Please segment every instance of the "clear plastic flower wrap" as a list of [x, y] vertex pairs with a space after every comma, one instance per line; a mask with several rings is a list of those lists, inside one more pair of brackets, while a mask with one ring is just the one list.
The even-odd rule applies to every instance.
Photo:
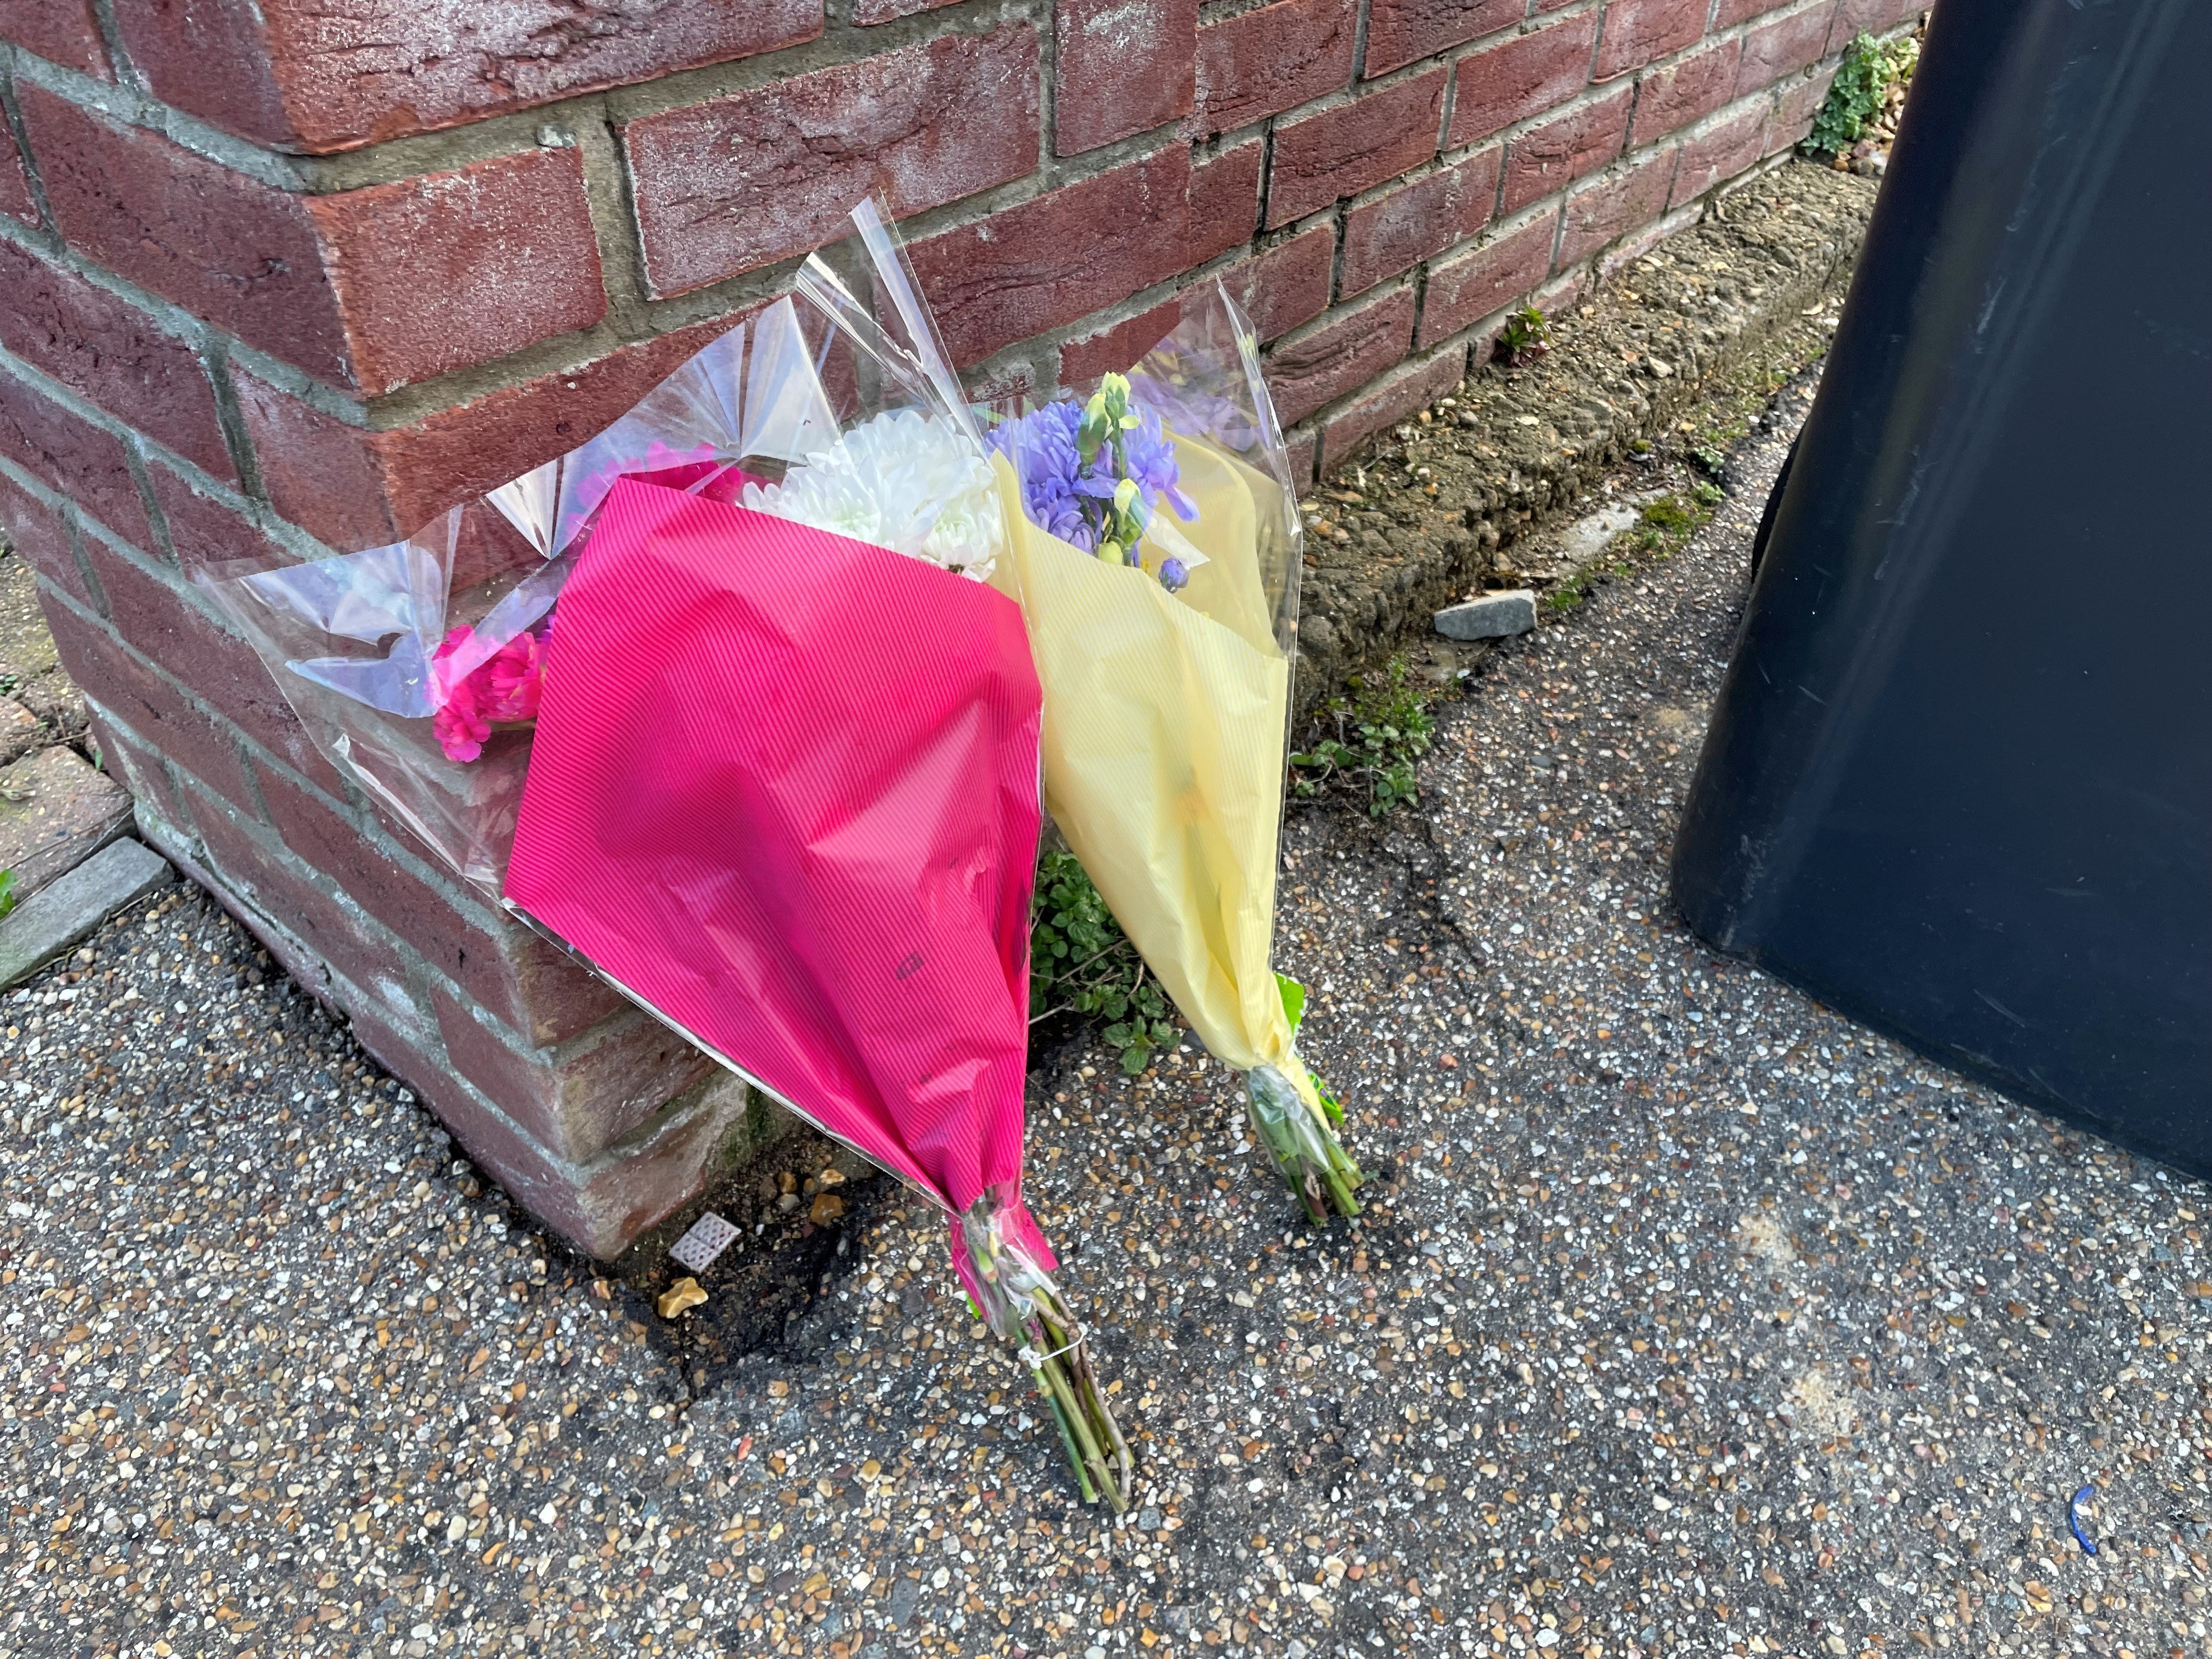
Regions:
[[[788, 294], [712, 343], [605, 432], [459, 513], [451, 549], [435, 531], [396, 548], [226, 580], [220, 590], [329, 754], [507, 908], [732, 1070], [922, 1193], [945, 1212], [955, 1269], [1000, 1332], [1018, 1343], [1059, 1424], [1085, 1492], [1126, 1504], [1130, 1465], [1039, 1231], [1021, 1204], [1030, 901], [1039, 825], [1041, 696], [1006, 564], [1006, 525], [996, 476], [890, 228], [873, 203], [855, 210], [854, 237], [805, 261]], [[503, 523], [504, 588], [483, 606], [459, 583], [470, 523]], [[527, 702], [508, 684], [526, 657], [533, 677]]]
[[1283, 441], [1260, 371], [1250, 325], [1218, 283], [1187, 295], [1181, 324], [1127, 372], [1040, 407], [1005, 410], [990, 435], [1017, 529], [1011, 540], [1017, 580], [1045, 695], [1045, 796], [1049, 814], [1145, 962], [1212, 1054], [1247, 1074], [1249, 1114], [1261, 1144], [1315, 1220], [1356, 1212], [1359, 1173], [1336, 1136], [1342, 1110], [1300, 1061], [1294, 1043], [1305, 992], [1269, 966], [1303, 537]]
[[465, 880], [496, 897], [526, 771], [552, 610], [573, 562], [545, 556], [488, 500], [449, 510], [405, 541], [345, 556], [288, 564], [258, 562], [206, 568], [197, 578], [254, 646], [319, 750]]

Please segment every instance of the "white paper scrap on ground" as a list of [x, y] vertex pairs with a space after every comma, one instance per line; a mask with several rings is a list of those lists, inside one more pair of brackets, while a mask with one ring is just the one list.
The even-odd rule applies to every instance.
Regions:
[[737, 1229], [725, 1218], [711, 1212], [702, 1215], [671, 1249], [670, 1255], [677, 1262], [696, 1273], [704, 1272], [737, 1236]]

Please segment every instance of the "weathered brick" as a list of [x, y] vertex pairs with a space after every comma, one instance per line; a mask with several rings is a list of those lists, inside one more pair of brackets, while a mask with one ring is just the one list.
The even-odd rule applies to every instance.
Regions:
[[1654, 70], [1641, 79], [1631, 131], [1630, 144], [1638, 148], [1705, 118], [1732, 99], [1741, 50], [1741, 37], [1730, 37], [1671, 64]]
[[1592, 252], [1665, 212], [1679, 155], [1678, 149], [1668, 145], [1574, 191], [1565, 202], [1564, 224], [1555, 264], [1562, 268], [1577, 263]]
[[[1540, 286], [1528, 297], [1530, 305], [1548, 316], [1564, 315], [1576, 308], [1594, 286], [1588, 266], [1571, 267]], [[1497, 336], [1492, 335], [1485, 348], [1493, 348]]]
[[402, 443], [398, 434], [371, 432], [343, 422], [234, 365], [233, 378], [242, 414], [254, 447], [264, 487], [279, 514], [342, 552], [392, 543], [435, 514], [427, 508], [417, 520], [395, 507], [386, 471], [386, 454]]
[[49, 605], [46, 611], [62, 665], [89, 697], [105, 706], [155, 750], [228, 803], [253, 815], [254, 792], [232, 738], [195, 706], [167, 678], [103, 628], [65, 606]]
[[1324, 470], [1337, 468], [1369, 436], [1455, 389], [1465, 379], [1465, 356], [1455, 349], [1425, 363], [1409, 364], [1397, 369], [1348, 406], [1327, 420], [1322, 436], [1321, 465]]
[[[1220, 273], [1219, 280], [1254, 324], [1259, 340], [1267, 342], [1323, 313], [1330, 301], [1336, 233], [1333, 224], [1322, 223], [1301, 231], [1288, 240]], [[1206, 289], [1203, 286], [1193, 289], [1194, 296], [1202, 297]]]
[[379, 838], [371, 836], [350, 811], [319, 793], [304, 787], [264, 767], [259, 769], [262, 798], [287, 848], [305, 865], [331, 878], [364, 911], [414, 946], [434, 968], [459, 981], [467, 952], [486, 937], [477, 908], [416, 872]]
[[1469, 144], [1556, 105], [1587, 85], [1600, 15], [1593, 10], [1466, 55], [1457, 66], [1453, 119], [1445, 143], [1449, 148]]
[[1503, 210], [1510, 214], [1594, 171], [1617, 157], [1623, 149], [1633, 89], [1627, 85], [1525, 131], [1510, 143], [1506, 161]]
[[39, 225], [40, 218], [27, 172], [10, 129], [0, 122], [0, 211], [33, 226]]
[[[453, 1135], [458, 1149], [485, 1169], [490, 1167], [463, 1132], [447, 1118], [441, 1102], [441, 1090], [465, 1091], [472, 1101], [482, 1097], [453, 1076], [434, 1024], [411, 995], [406, 1001], [363, 990], [343, 975], [333, 973], [280, 926], [225, 894], [220, 877], [204, 876], [170, 854], [183, 872], [208, 886], [295, 979], [348, 1020], [349, 1036], [385, 1073], [407, 1085]], [[395, 981], [393, 989], [412, 989]]]
[[576, 369], [541, 376], [441, 410], [404, 427], [373, 431], [348, 424], [235, 367], [233, 377], [269, 495], [281, 514], [341, 551], [380, 545], [411, 532], [437, 514], [585, 441], [627, 410], [700, 347], [738, 319], [725, 316], [617, 349]]
[[[196, 836], [216, 880], [207, 884], [266, 943], [303, 987], [319, 997], [332, 998], [332, 974], [362, 990], [362, 997], [341, 1000], [343, 1012], [357, 1018], [366, 1008], [388, 1015], [410, 1008], [414, 969], [399, 939], [368, 917], [351, 898], [332, 892], [328, 875], [295, 856], [268, 830], [185, 779], [182, 791], [187, 822], [179, 827]], [[398, 1073], [420, 1087], [420, 1073]], [[264, 923], [275, 924], [274, 938]]]
[[1348, 87], [1352, 79], [1356, 39], [1357, 7], [1353, 0], [1279, 0], [1199, 29], [1197, 38], [1196, 100], [1202, 127], [1207, 133], [1232, 131]]
[[864, 27], [872, 26], [958, 3], [958, 0], [854, 0], [852, 19], [855, 25]]
[[74, 499], [82, 511], [98, 519], [116, 534], [143, 548], [153, 545], [150, 527], [123, 441], [61, 407], [28, 384], [0, 370], [0, 453], [52, 489]]
[[149, 459], [145, 468], [167, 528], [172, 554], [185, 571], [247, 559], [271, 564], [289, 562], [285, 553], [243, 514], [243, 499], [225, 500], [206, 492], [157, 460]]
[[199, 356], [190, 344], [162, 331], [144, 311], [73, 272], [60, 270], [15, 244], [0, 240], [0, 345], [221, 480], [235, 477], [216, 414], [212, 385]]
[[1352, 209], [1346, 216], [1340, 295], [1347, 298], [1393, 276], [1480, 229], [1493, 216], [1502, 151], [1492, 145], [1456, 164]]
[[823, 0], [631, 0], [620, 5], [562, 6], [538, 0], [477, 0], [425, 6], [412, 0], [354, 0], [337, 7], [321, 0], [118, 0], [124, 46], [159, 97], [220, 126], [282, 148], [325, 151], [443, 127], [592, 90], [787, 46], [821, 35]]
[[326, 265], [344, 319], [355, 383], [373, 395], [590, 326], [607, 308], [578, 149], [540, 148], [408, 180], [309, 198], [307, 206], [325, 244]]
[[[517, 924], [485, 918], [479, 908], [427, 881], [325, 797], [302, 789], [264, 768], [260, 775], [264, 799], [288, 847], [310, 867], [331, 872], [360, 908], [405, 939], [436, 969], [502, 1020], [538, 1044], [559, 1042], [604, 1020], [625, 1005], [618, 994], [539, 937]], [[403, 844], [416, 849], [411, 836]]]
[[1285, 434], [1285, 447], [1289, 473], [1293, 488], [1302, 491], [1314, 481], [1319, 447], [1319, 433], [1310, 429]]
[[1194, 108], [1198, 0], [1057, 0], [1054, 54], [1054, 143], [1056, 155], [1073, 155], [1190, 114]]
[[484, 1095], [451, 1073], [425, 1061], [404, 1026], [394, 1028], [373, 1015], [354, 1017], [355, 1031], [368, 1048], [415, 1085], [470, 1158], [494, 1176], [514, 1200], [588, 1255], [611, 1260], [640, 1234], [696, 1197], [720, 1164], [725, 1146], [743, 1134], [747, 1095], [735, 1078], [719, 1077], [668, 1106], [599, 1158], [580, 1166], [554, 1157]]
[[505, 926], [495, 934], [485, 934], [465, 951], [457, 982], [483, 1006], [536, 1044], [557, 1044], [604, 1021], [632, 1005], [618, 993], [537, 933], [519, 926]]
[[86, 550], [118, 632], [125, 641], [184, 684], [250, 738], [324, 788], [337, 790], [337, 775], [314, 747], [271, 674], [245, 641], [221, 627], [185, 590], [183, 578], [88, 539]]
[[1705, 33], [1711, 0], [1607, 0], [1595, 73], [1598, 80], [1608, 80], [1694, 44]]
[[1711, 27], [1716, 32], [1779, 9], [1790, 0], [1718, 0]]
[[1363, 76], [1371, 78], [1460, 44], [1521, 22], [1523, 13], [1522, 0], [1371, 0]]
[[957, 364], [964, 368], [1007, 344], [1081, 319], [1186, 268], [1190, 173], [1188, 145], [1179, 143], [914, 246], [911, 258]]
[[656, 1020], [632, 1009], [603, 1028], [559, 1047], [529, 1048], [482, 1011], [465, 1005], [441, 989], [431, 997], [447, 1054], [460, 1074], [481, 1089], [554, 1156], [575, 1163], [592, 1159], [678, 1096], [714, 1074], [715, 1063]]
[[1770, 112], [1763, 103], [1721, 122], [1708, 131], [1685, 139], [1680, 145], [1680, 158], [1668, 203], [1670, 208], [1689, 202], [1756, 163], [1763, 155]]
[[58, 228], [71, 244], [104, 265], [245, 340], [325, 379], [342, 384], [349, 375], [344, 333], [335, 296], [325, 280], [313, 221], [302, 200], [195, 155], [146, 130], [120, 126], [27, 82], [18, 86], [34, 155]]
[[183, 817], [183, 808], [171, 781], [162, 755], [125, 726], [96, 701], [87, 698], [87, 710], [92, 733], [99, 746], [103, 769], [119, 778], [134, 799], [173, 822]]
[[1266, 150], [1265, 140], [1256, 137], [1194, 164], [1188, 195], [1191, 241], [1185, 253], [1184, 264], [1193, 266], [1251, 240], [1256, 230], [1260, 205], [1260, 189]]
[[880, 187], [894, 215], [905, 216], [1028, 174], [1037, 163], [1037, 37], [1026, 24], [982, 36], [952, 34], [630, 122], [623, 132], [648, 276], [657, 293], [677, 294], [810, 250], [841, 234], [854, 202]]
[[1823, 0], [1812, 7], [1758, 24], [1745, 33], [1737, 83], [1739, 95], [1762, 89], [1816, 63], [1826, 51], [1833, 10], [1832, 0]]
[[1437, 154], [1441, 108], [1448, 73], [1441, 68], [1385, 88], [1366, 93], [1346, 104], [1277, 127], [1269, 187], [1267, 224], [1271, 228], [1304, 216], [1418, 166]]
[[1063, 388], [1087, 387], [1103, 374], [1125, 372], [1179, 324], [1182, 315], [1182, 302], [1172, 298], [1152, 307], [1131, 319], [1065, 343], [1060, 349], [1060, 380]]
[[1279, 421], [1291, 425], [1364, 384], [1402, 357], [1411, 345], [1416, 300], [1411, 290], [1402, 288], [1333, 318], [1307, 334], [1277, 343], [1262, 362], [1267, 381]]
[[90, 0], [0, 0], [0, 40], [17, 45], [51, 62], [103, 78], [112, 78], [112, 70]]
[[1814, 119], [1825, 101], [1836, 72], [1832, 66], [1809, 77], [1788, 81], [1778, 90], [1772, 115], [1766, 127], [1764, 147], [1769, 155], [1783, 151], [1802, 140], [1810, 130]]
[[1425, 348], [1498, 313], [1537, 286], [1551, 270], [1559, 216], [1548, 211], [1534, 222], [1494, 238], [1483, 246], [1437, 262], [1428, 276], [1417, 343]]
[[3, 472], [0, 472], [0, 528], [17, 552], [28, 560], [46, 580], [88, 606], [93, 603], [76, 562], [75, 536], [61, 512], [25, 489]]
[[1928, 9], [1929, 0], [1840, 0], [1833, 16], [1827, 47], [1828, 54], [1839, 53], [1859, 33], [1881, 33], [1911, 20]]

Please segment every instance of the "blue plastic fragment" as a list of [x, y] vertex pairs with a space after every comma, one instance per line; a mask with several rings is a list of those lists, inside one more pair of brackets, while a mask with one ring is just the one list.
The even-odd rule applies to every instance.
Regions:
[[2094, 1557], [2099, 1552], [2097, 1544], [2084, 1533], [2081, 1515], [2081, 1506], [2094, 1492], [2093, 1485], [2084, 1485], [2075, 1492], [2069, 1504], [2069, 1523], [2075, 1539], [2085, 1553]]

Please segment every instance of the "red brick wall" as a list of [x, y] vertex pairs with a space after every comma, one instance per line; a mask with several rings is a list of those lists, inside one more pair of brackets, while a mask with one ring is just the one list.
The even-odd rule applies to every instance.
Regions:
[[557, 28], [535, 0], [0, 0], [0, 523], [39, 570], [64, 657], [98, 708], [100, 733], [172, 848], [234, 896], [452, 1115], [504, 1113], [476, 1142], [531, 1146], [576, 1178], [652, 1105], [696, 1084], [696, 1070], [575, 973], [462, 893], [316, 757], [258, 665], [189, 586], [193, 567], [278, 547], [302, 554], [376, 544], [591, 434], [720, 325], [782, 286], [793, 263], [872, 186], [899, 213], [948, 341], [981, 384], [1046, 387], [1125, 362], [1166, 329], [1193, 280], [1223, 276], [1255, 318], [1299, 464], [1310, 471], [1455, 382], [1509, 307], [1563, 287], [1802, 135], [1849, 34], [1901, 21], [1918, 0], [644, 0], [564, 9]]

